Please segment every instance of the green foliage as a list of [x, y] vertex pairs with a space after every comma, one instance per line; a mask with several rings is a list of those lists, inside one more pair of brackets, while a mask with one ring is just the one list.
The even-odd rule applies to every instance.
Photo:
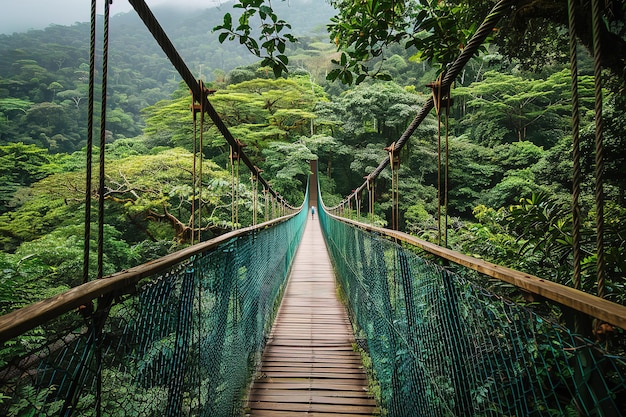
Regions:
[[542, 187], [538, 186], [535, 181], [535, 177], [529, 169], [524, 169], [520, 170], [510, 170], [505, 173], [503, 179], [487, 192], [481, 199], [484, 204], [491, 207], [507, 207], [517, 202], [520, 196], [529, 195], [541, 191]]
[[293, 143], [277, 142], [270, 143], [269, 147], [264, 152], [266, 159], [266, 171], [272, 179], [272, 186], [288, 201], [297, 204], [304, 198], [303, 187], [307, 179], [310, 172], [309, 161], [317, 159], [317, 156], [310, 151], [301, 140]]
[[51, 170], [51, 159], [46, 150], [35, 145], [28, 145], [20, 142], [4, 145], [0, 145], [0, 213], [6, 212], [11, 206], [15, 206], [17, 202], [13, 201], [14, 196], [19, 188], [29, 186], [36, 181], [45, 177]]
[[[283, 72], [287, 72], [288, 57], [285, 53], [287, 42], [297, 42], [296, 38], [291, 33], [281, 33], [285, 29], [291, 29], [291, 25], [278, 17], [272, 8], [270, 3], [265, 4], [264, 0], [238, 0], [232, 7], [242, 9], [237, 26], [233, 26], [233, 18], [230, 13], [225, 13], [223, 23], [213, 28], [214, 31], [221, 31], [219, 35], [219, 42], [223, 43], [227, 38], [232, 41], [236, 39], [257, 57], [262, 58], [261, 65], [271, 67], [276, 78], [280, 77]], [[259, 21], [257, 27], [253, 27], [251, 21], [258, 17]], [[260, 33], [256, 34], [258, 29]]]
[[[565, 69], [550, 75], [545, 81], [491, 71], [486, 72], [481, 81], [474, 82], [468, 86], [455, 89], [455, 95], [467, 101], [468, 113], [462, 121], [462, 125], [468, 126], [473, 140], [491, 146], [504, 142], [523, 141], [529, 140], [539, 146], [553, 146], [559, 138], [557, 128], [564, 130], [568, 128], [570, 114], [565, 105], [570, 98], [569, 74]], [[582, 97], [589, 97], [583, 93], [591, 88], [592, 82], [589, 77], [579, 77], [582, 90]], [[587, 99], [580, 102], [584, 106], [593, 106]], [[485, 125], [481, 120], [487, 120], [489, 124]], [[501, 131], [504, 126], [508, 131]], [[581, 110], [582, 115], [586, 112]]]
[[369, 67], [367, 62], [382, 55], [384, 47], [392, 43], [397, 43], [405, 37], [407, 28], [410, 24], [407, 15], [410, 9], [409, 2], [401, 1], [396, 2], [386, 1], [368, 1], [364, 3], [355, 1], [332, 1], [333, 6], [338, 10], [339, 14], [332, 19], [329, 28], [330, 37], [342, 51], [339, 59], [334, 59], [333, 63], [339, 66], [328, 74], [328, 80], [339, 80], [346, 84], [361, 83], [369, 76], [383, 80], [390, 80], [390, 75], [377, 68]]

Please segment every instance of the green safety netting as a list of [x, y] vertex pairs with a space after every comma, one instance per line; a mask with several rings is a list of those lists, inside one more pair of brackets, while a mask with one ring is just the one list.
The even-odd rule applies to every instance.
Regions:
[[626, 358], [609, 354], [597, 344], [583, 338], [519, 305], [495, 295], [469, 280], [417, 255], [394, 242], [332, 218], [320, 209], [320, 218], [325, 236], [354, 325], [357, 343], [362, 349], [374, 381], [373, 390], [378, 398], [383, 414], [396, 417], [445, 416], [626, 416]]
[[43, 324], [36, 329], [4, 343], [0, 352], [0, 416], [55, 416], [60, 415], [97, 416], [240, 416], [246, 399], [246, 390], [257, 365], [279, 303], [290, 265], [304, 230], [307, 211], [303, 210], [287, 221], [237, 237], [218, 247], [183, 262], [165, 273], [143, 279], [132, 294], [108, 294], [112, 302], [109, 313], [100, 320], [88, 312], [82, 317], [73, 311]]

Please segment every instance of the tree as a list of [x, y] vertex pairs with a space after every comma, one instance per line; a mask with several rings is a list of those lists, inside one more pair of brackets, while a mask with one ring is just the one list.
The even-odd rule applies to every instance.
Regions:
[[378, 83], [360, 86], [347, 92], [338, 100], [339, 108], [339, 113], [334, 116], [342, 122], [343, 134], [347, 143], [360, 143], [366, 134], [372, 134], [385, 146], [396, 140], [412, 119], [425, 98], [421, 95], [410, 92], [395, 83]]
[[[553, 132], [558, 129], [566, 130], [569, 125], [569, 114], [566, 107], [568, 103], [570, 92], [568, 71], [564, 70], [555, 73], [543, 80], [532, 79], [493, 71], [486, 72], [481, 81], [475, 82], [466, 87], [459, 87], [453, 91], [462, 99], [466, 99], [467, 113], [461, 124], [470, 127], [472, 137], [479, 142], [492, 145], [503, 142], [522, 141], [532, 139], [535, 144], [553, 146], [558, 138], [544, 132]], [[492, 133], [498, 129], [485, 129], [484, 120], [493, 124], [508, 128], [509, 132], [502, 136]], [[590, 77], [581, 77], [580, 84], [587, 92], [593, 84]], [[589, 95], [583, 94], [582, 106], [589, 105]]]
[[273, 188], [289, 201], [293, 204], [299, 204], [302, 200], [304, 196], [302, 191], [310, 170], [310, 166], [309, 161], [317, 159], [317, 156], [310, 151], [302, 140], [293, 143], [275, 142], [270, 143], [269, 147], [263, 151], [266, 158], [266, 170], [268, 177], [274, 178], [271, 182]]
[[[262, 59], [261, 65], [271, 67], [276, 77], [280, 77], [287, 69], [288, 57], [284, 54], [287, 42], [295, 42], [296, 38], [289, 33], [283, 32], [284, 29], [291, 29], [291, 25], [279, 18], [274, 12], [269, 1], [265, 4], [264, 0], [237, 0], [233, 7], [243, 10], [238, 19], [238, 26], [233, 26], [233, 16], [229, 13], [224, 14], [222, 25], [214, 27], [214, 31], [221, 30], [219, 40], [222, 44], [227, 38], [231, 40], [238, 39], [239, 43], [246, 46], [251, 53]], [[259, 22], [257, 27], [253, 27], [251, 22], [257, 18]], [[253, 32], [259, 36], [260, 45], [252, 34]]]
[[50, 166], [51, 159], [46, 150], [35, 145], [26, 145], [22, 143], [11, 143], [13, 144], [0, 145], [0, 214], [6, 211], [17, 203], [12, 201], [17, 190], [21, 187], [26, 187], [43, 178], [50, 173]]
[[[193, 194], [192, 154], [180, 148], [164, 150], [156, 155], [143, 155], [133, 156], [119, 160], [111, 161], [106, 182], [105, 199], [111, 203], [110, 208], [119, 214], [123, 223], [130, 223], [146, 237], [163, 239], [168, 233], [176, 243], [190, 243], [193, 233], [203, 232], [208, 236], [214, 236], [222, 233], [230, 227], [223, 209], [229, 207], [230, 188], [223, 184], [231, 184], [227, 180], [230, 174], [210, 161], [203, 160], [203, 178], [198, 180], [196, 194]], [[201, 224], [193, 224], [192, 202], [197, 207], [203, 207]], [[160, 223], [170, 226], [169, 232], [161, 231]]]

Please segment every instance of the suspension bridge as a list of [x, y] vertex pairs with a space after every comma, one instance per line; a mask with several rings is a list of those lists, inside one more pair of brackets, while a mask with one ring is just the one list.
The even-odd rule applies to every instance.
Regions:
[[[469, 45], [441, 79], [433, 99], [429, 100], [402, 137], [389, 150], [389, 155], [344, 204], [328, 209], [317, 191], [317, 171], [313, 163], [306, 196], [300, 207], [287, 206], [262, 178], [214, 110], [201, 83], [195, 80], [142, 0], [130, 1], [189, 86], [201, 112], [208, 114], [232, 148], [231, 156], [241, 160], [280, 205], [274, 219], [236, 230], [140, 266], [88, 282], [56, 296], [0, 317], [0, 342], [18, 353], [0, 366], [0, 414], [15, 416], [164, 416], [367, 416], [626, 416], [626, 358], [606, 350], [602, 343], [582, 336], [577, 328], [592, 320], [626, 330], [626, 308], [590, 294], [480, 260], [398, 232], [351, 220], [352, 208], [361, 209], [360, 193], [367, 188], [372, 206], [374, 178], [389, 164], [396, 183], [396, 155], [428, 112], [449, 100], [447, 88], [506, 9], [507, 1], [498, 2]], [[560, 309], [578, 325], [565, 327], [527, 307], [511, 302], [485, 289], [487, 279], [501, 280]], [[319, 208], [311, 217], [310, 206]]]

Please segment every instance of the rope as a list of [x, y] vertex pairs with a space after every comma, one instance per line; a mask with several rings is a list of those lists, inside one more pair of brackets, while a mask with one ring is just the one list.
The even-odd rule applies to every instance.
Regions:
[[108, 77], [108, 59], [109, 39], [110, 3], [113, 0], [106, 0], [105, 5], [103, 50], [102, 67], [102, 83], [101, 88], [102, 92], [101, 103], [100, 145], [99, 160], [99, 188], [98, 221], [98, 238], [97, 279], [103, 278], [104, 215], [105, 174], [105, 158], [106, 136], [107, 91]]
[[435, 109], [437, 114], [437, 157], [438, 155], [437, 164], [437, 226], [438, 224], [437, 244], [441, 245], [441, 197], [442, 193], [441, 186], [441, 174], [442, 170], [441, 165], [441, 115], [440, 111], [441, 101], [441, 76], [432, 86], [432, 91]]
[[573, 150], [572, 154], [573, 164], [572, 209], [573, 231], [573, 286], [577, 289], [581, 289], [581, 262], [582, 258], [580, 244], [581, 217], [579, 204], [581, 184], [580, 149], [580, 123], [579, 106], [578, 83], [577, 48], [576, 36], [575, 7], [574, 0], [568, 0], [569, 26], [569, 38], [570, 64], [572, 83], [571, 87], [572, 103], [572, 141]]
[[390, 166], [391, 167], [392, 181], [392, 227], [393, 230], [399, 230], [399, 166], [400, 164], [399, 157], [395, 150], [395, 143], [392, 143], [387, 149], [389, 157], [392, 162]]
[[[437, 188], [438, 193], [437, 197], [438, 205], [437, 211], [438, 231], [438, 244], [441, 245], [442, 240], [441, 236], [442, 199], [443, 201], [444, 231], [443, 245], [447, 247], [448, 235], [448, 200], [449, 178], [449, 109], [451, 104], [450, 91], [449, 87], [443, 88], [440, 76], [437, 81], [431, 84], [435, 109], [437, 114], [438, 130], [438, 139]], [[441, 120], [442, 116], [441, 107], [443, 103], [445, 110], [445, 140], [444, 144], [445, 154], [445, 159], [442, 167], [441, 130]], [[443, 193], [442, 190], [442, 175], [443, 177]]]
[[264, 186], [263, 190], [264, 198], [264, 219], [266, 222], [269, 221], [270, 217], [269, 210], [269, 195], [268, 191]]
[[368, 177], [366, 184], [367, 184], [367, 194], [369, 201], [369, 212], [370, 224], [374, 224], [374, 181], [370, 181]]
[[[104, 232], [105, 170], [106, 128], [108, 73], [109, 26], [110, 20], [110, 5], [113, 0], [105, 0], [103, 50], [101, 94], [102, 94], [101, 103], [100, 149], [99, 156], [99, 187], [98, 222], [98, 243], [97, 266], [97, 279], [103, 278]], [[97, 322], [105, 317], [97, 314], [94, 321], [95, 331], [94, 341], [96, 365], [96, 397], [95, 401], [96, 417], [102, 416], [102, 326]], [[101, 298], [98, 304], [98, 310], [100, 314], [105, 314], [106, 304], [101, 305], [100, 301], [105, 301]]]
[[[201, 243], [202, 219], [202, 194], [203, 188], [202, 184], [203, 172], [203, 142], [204, 120], [204, 104], [206, 100], [206, 89], [202, 81], [200, 79], [199, 83], [201, 88], [200, 111], [200, 130], [199, 157], [199, 187], [198, 212], [198, 232], [197, 241]], [[192, 234], [193, 236], [193, 229]]]
[[601, 60], [602, 56], [601, 43], [601, 13], [599, 0], [592, 0], [592, 23], [594, 58], [594, 65], [595, 119], [596, 124], [595, 129], [595, 159], [596, 167], [595, 171], [596, 189], [595, 193], [596, 213], [596, 223], [597, 235], [596, 242], [597, 292], [599, 297], [603, 298], [605, 295], [605, 270], [604, 247], [604, 206], [603, 183], [604, 162], [603, 155], [603, 133], [602, 110], [602, 101]]
[[95, 59], [96, 37], [96, 12], [97, 0], [92, 0], [90, 18], [91, 25], [90, 34], [90, 56], [89, 79], [88, 108], [87, 138], [86, 153], [86, 171], [85, 194], [84, 233], [83, 273], [83, 283], [88, 282], [89, 272], [90, 240], [91, 240], [91, 199], [92, 177], [93, 138], [95, 90]]
[[239, 189], [240, 182], [239, 181], [240, 160], [241, 150], [241, 143], [237, 140], [236, 150], [232, 145], [230, 148], [231, 174], [231, 189], [232, 193], [231, 208], [231, 221], [234, 229], [238, 229], [239, 218], [238, 211]]
[[196, 163], [197, 161], [197, 117], [198, 105], [196, 105], [196, 99], [192, 93], [192, 98], [191, 107], [193, 118], [193, 147], [192, 151], [193, 155], [192, 174], [192, 188], [191, 211], [191, 244], [194, 245], [195, 225], [195, 207], [196, 193], [197, 171]]
[[448, 201], [449, 194], [449, 113], [451, 104], [451, 100], [450, 95], [448, 89], [448, 95], [446, 99], [445, 116], [445, 159], [444, 190], [444, 206], [445, 210], [444, 213], [445, 217], [444, 230], [444, 246], [448, 247], [448, 210], [449, 200]]
[[253, 225], [257, 225], [257, 220], [258, 198], [258, 184], [257, 177], [253, 174], [251, 177], [251, 185], [253, 192]]

